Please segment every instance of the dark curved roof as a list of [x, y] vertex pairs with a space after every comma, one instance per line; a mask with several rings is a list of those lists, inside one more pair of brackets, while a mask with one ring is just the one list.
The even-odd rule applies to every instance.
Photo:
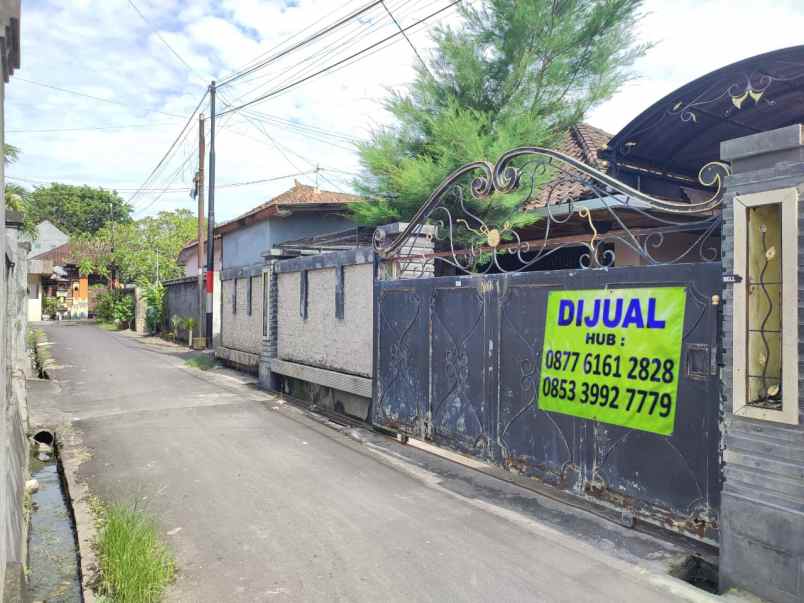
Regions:
[[696, 177], [699, 169], [708, 162], [718, 160], [722, 141], [782, 127], [804, 121], [804, 44], [754, 56], [721, 68], [686, 84], [645, 110], [609, 141], [608, 149], [600, 155], [611, 162], [626, 163]]

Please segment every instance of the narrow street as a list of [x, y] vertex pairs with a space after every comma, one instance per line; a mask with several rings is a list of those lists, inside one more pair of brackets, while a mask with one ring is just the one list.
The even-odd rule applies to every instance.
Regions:
[[533, 506], [588, 535], [586, 542], [512, 509], [513, 500], [526, 500], [512, 485], [499, 482], [499, 505], [491, 502], [495, 480], [451, 463], [450, 476], [438, 475], [376, 446], [360, 443], [245, 383], [249, 378], [226, 371], [204, 373], [186, 367], [179, 349], [164, 343], [106, 331], [87, 323], [51, 323], [45, 327], [57, 365], [47, 389], [31, 391], [32, 422], [48, 426], [72, 425], [91, 456], [79, 471], [93, 493], [106, 501], [135, 501], [157, 519], [164, 537], [177, 556], [178, 578], [166, 597], [171, 601], [640, 601], [708, 600], [709, 596], [681, 582], [655, 574], [625, 549], [635, 546], [642, 557], [672, 555], [672, 548], [581, 512], [559, 511], [535, 501]]

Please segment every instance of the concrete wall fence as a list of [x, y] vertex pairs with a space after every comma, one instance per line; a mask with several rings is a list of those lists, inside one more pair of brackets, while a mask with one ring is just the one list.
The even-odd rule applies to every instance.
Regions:
[[[163, 329], [167, 331], [172, 331], [171, 320], [173, 316], [179, 316], [184, 318], [191, 317], [199, 323], [199, 304], [198, 281], [197, 277], [191, 277], [181, 278], [163, 282], [165, 289], [165, 311]], [[198, 327], [194, 332], [198, 335]]]
[[[31, 245], [20, 240], [21, 216], [7, 211], [5, 203], [5, 165], [0, 161], [0, 601], [23, 600], [25, 580], [24, 569], [27, 556], [27, 520], [23, 505], [24, 485], [28, 475], [29, 448], [27, 441], [28, 421], [26, 387], [26, 378], [30, 373], [27, 351], [27, 259]], [[0, 63], [3, 67], [3, 75], [0, 79], [0, 144], [4, 143], [4, 102], [7, 82], [20, 64], [20, 0], [0, 0]]]
[[282, 377], [282, 387], [287, 394], [366, 420], [371, 399], [374, 255], [371, 250], [359, 248], [302, 258], [277, 261], [270, 265], [276, 294], [268, 298], [275, 300], [267, 315], [270, 328], [265, 338], [270, 353], [265, 354], [266, 369], [260, 371], [261, 379]]
[[224, 269], [221, 273], [221, 298], [220, 305], [221, 327], [221, 344], [215, 348], [216, 357], [231, 365], [256, 373], [258, 369], [259, 359], [263, 344], [265, 329], [264, 296], [265, 266], [260, 264], [240, 268]]

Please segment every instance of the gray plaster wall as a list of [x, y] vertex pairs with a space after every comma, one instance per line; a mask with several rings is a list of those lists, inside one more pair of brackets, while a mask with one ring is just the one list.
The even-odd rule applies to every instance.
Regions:
[[[723, 362], [722, 375], [724, 410], [724, 479], [721, 510], [720, 580], [722, 589], [736, 587], [750, 591], [769, 601], [787, 603], [804, 601], [804, 381], [799, 368], [799, 425], [789, 425], [737, 416], [732, 413], [733, 294], [730, 286], [725, 285], [723, 299]], [[723, 143], [724, 158], [732, 161], [733, 175], [727, 178], [723, 211], [722, 262], [724, 274], [734, 273], [733, 204], [735, 195], [792, 187], [799, 189], [799, 256], [786, 261], [798, 261], [799, 300], [785, 300], [786, 303], [800, 303], [804, 296], [804, 160], [791, 160], [789, 145], [782, 144], [778, 154], [768, 153], [792, 134], [784, 129]], [[800, 310], [798, 329], [800, 354], [804, 349], [804, 311]], [[793, 137], [801, 140], [800, 132]]]
[[[248, 363], [256, 368], [262, 347], [263, 329], [263, 276], [261, 272], [256, 274], [250, 274], [240, 278], [235, 278], [222, 281], [221, 311], [222, 329], [221, 337], [222, 347], [255, 356], [248, 359]], [[249, 281], [252, 287], [251, 302], [251, 309], [249, 313], [248, 293]]]
[[346, 229], [355, 225], [348, 217], [332, 213], [306, 213], [296, 213], [286, 217], [276, 217], [243, 227], [222, 235], [222, 269], [233, 268], [263, 263], [262, 253], [282, 242]]
[[[171, 318], [175, 315], [186, 318], [191, 317], [195, 319], [198, 324], [199, 320], [199, 301], [197, 276], [182, 278], [164, 282], [166, 290], [165, 299], [165, 323], [163, 327], [167, 332], [171, 330]], [[198, 327], [195, 328], [195, 334], [198, 335]], [[186, 333], [184, 339], [187, 340]]]
[[344, 316], [341, 320], [335, 316], [335, 298], [336, 268], [332, 267], [308, 271], [308, 296], [307, 319], [302, 318], [300, 311], [300, 272], [279, 273], [278, 278], [277, 317], [277, 354], [280, 359], [332, 370], [370, 377], [372, 373], [373, 285], [373, 263], [344, 266]]

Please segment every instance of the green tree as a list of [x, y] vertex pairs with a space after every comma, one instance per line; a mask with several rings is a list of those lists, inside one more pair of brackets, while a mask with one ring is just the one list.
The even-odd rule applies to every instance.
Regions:
[[[648, 49], [635, 41], [635, 24], [639, 20], [641, 0], [487, 0], [458, 4], [463, 20], [460, 28], [440, 27], [433, 33], [436, 47], [428, 70], [420, 66], [407, 94], [392, 92], [384, 105], [395, 118], [396, 125], [379, 129], [358, 148], [364, 173], [354, 184], [367, 201], [355, 205], [353, 209], [357, 221], [371, 225], [410, 218], [440, 182], [458, 166], [480, 159], [495, 161], [503, 152], [520, 145], [554, 146], [571, 126], [579, 122], [590, 109], [608, 98], [631, 76], [631, 64]], [[508, 220], [515, 226], [534, 220], [529, 215], [512, 211], [520, 201], [507, 194], [481, 204], [487, 223], [496, 225]], [[467, 198], [470, 208], [480, 210], [480, 204]]]
[[193, 212], [186, 209], [179, 209], [174, 211], [164, 211], [155, 216], [146, 217], [137, 221], [123, 224], [108, 223], [95, 234], [81, 234], [71, 238], [71, 246], [74, 262], [79, 265], [92, 265], [95, 273], [109, 277], [114, 269], [119, 279], [125, 282], [135, 282], [143, 285], [157, 282], [157, 266], [160, 281], [183, 276], [183, 267], [177, 263], [179, 250], [196, 236], [197, 220]]
[[15, 163], [18, 159], [20, 152], [19, 148], [11, 144], [5, 143], [3, 148], [4, 160], [6, 164], [10, 164]]
[[82, 185], [78, 186], [56, 183], [45, 186], [38, 186], [27, 197], [27, 212], [33, 222], [38, 223], [47, 219], [71, 235], [90, 234], [96, 233], [108, 222], [123, 224], [130, 223], [132, 208], [114, 191]]

